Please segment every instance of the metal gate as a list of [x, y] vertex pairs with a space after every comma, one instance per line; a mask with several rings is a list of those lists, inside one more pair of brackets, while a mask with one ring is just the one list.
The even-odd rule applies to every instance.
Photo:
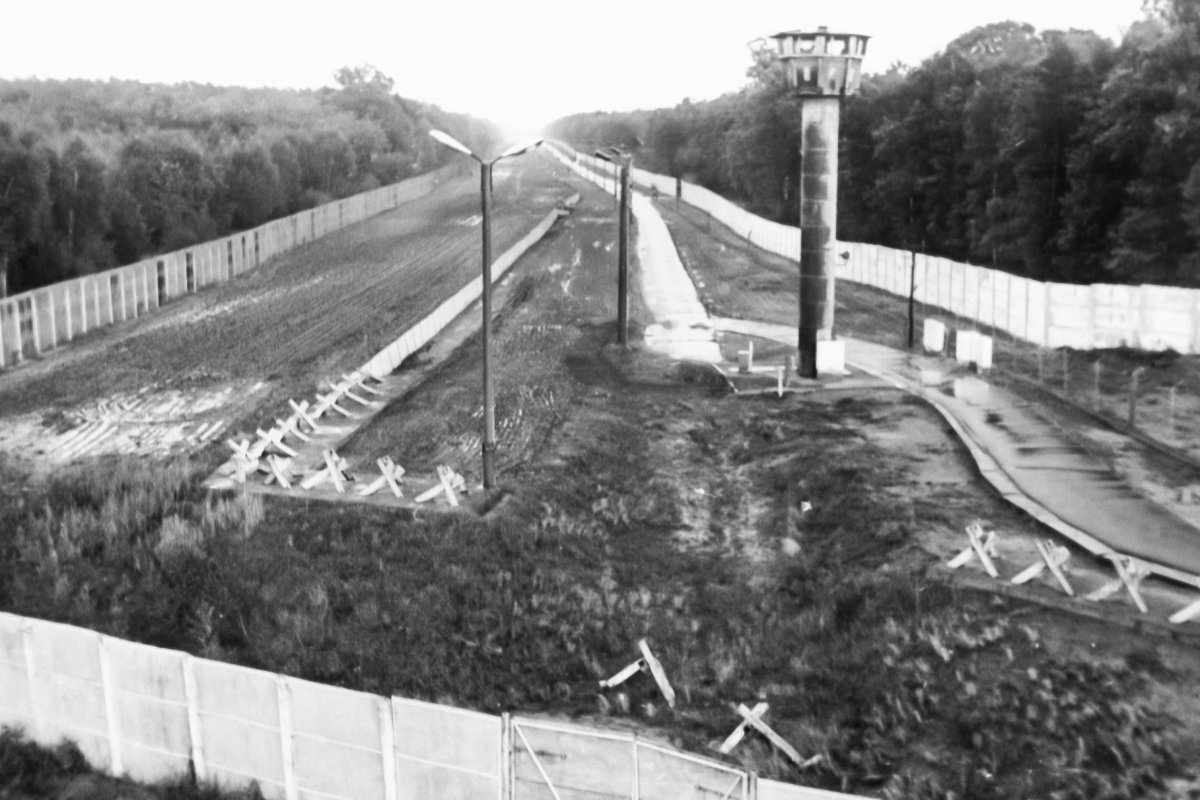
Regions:
[[645, 741], [629, 733], [602, 731], [514, 717], [510, 725], [512, 800], [750, 800], [750, 779], [748, 773], [718, 762]]

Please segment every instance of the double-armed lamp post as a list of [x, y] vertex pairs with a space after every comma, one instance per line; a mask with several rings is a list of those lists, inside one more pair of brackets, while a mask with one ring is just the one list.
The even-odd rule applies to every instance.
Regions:
[[494, 164], [502, 159], [522, 154], [540, 145], [543, 139], [536, 139], [513, 146], [491, 160], [484, 160], [471, 151], [467, 146], [440, 130], [431, 130], [430, 135], [441, 144], [469, 156], [477, 161], [481, 168], [482, 260], [482, 323], [484, 431], [482, 441], [483, 487], [491, 490], [495, 485], [495, 452], [496, 448], [494, 387], [491, 368], [492, 274], [491, 237], [492, 173]]
[[802, 99], [802, 161], [800, 191], [800, 225], [801, 237], [799, 291], [798, 370], [801, 378], [817, 378], [819, 342], [832, 342], [834, 337], [835, 287], [833, 268], [836, 239], [837, 177], [838, 173], [838, 136], [841, 98], [856, 93], [861, 85], [861, 61], [865, 54], [868, 37], [859, 34], [831, 33], [821, 26], [814, 32], [793, 31], [774, 34], [778, 47], [777, 58], [783, 65], [789, 87]]
[[595, 156], [619, 167], [620, 182], [619, 209], [618, 274], [618, 341], [621, 346], [628, 346], [628, 251], [630, 204], [630, 176], [634, 155], [626, 153], [614, 146], [595, 151]]

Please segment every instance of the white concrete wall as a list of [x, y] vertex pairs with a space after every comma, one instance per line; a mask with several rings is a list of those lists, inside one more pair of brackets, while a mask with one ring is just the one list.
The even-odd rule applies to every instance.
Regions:
[[[14, 366], [13, 353], [24, 351], [27, 356], [49, 351], [88, 331], [134, 318], [159, 307], [157, 265], [163, 263], [167, 301], [188, 294], [187, 255], [192, 254], [194, 279], [191, 292], [247, 272], [271, 257], [315, 238], [311, 234], [314, 225], [319, 236], [425, 195], [455, 168], [451, 166], [362, 194], [264, 224], [257, 228], [153, 257], [132, 264], [12, 296], [14, 316], [17, 300], [32, 300], [36, 325], [23, 333], [18, 325], [8, 319], [8, 299], [0, 302], [0, 368]], [[256, 260], [255, 235], [260, 243]], [[112, 286], [112, 277], [117, 276], [117, 287]]]
[[[426, 345], [433, 337], [482, 295], [482, 276], [478, 276], [441, 304], [432, 312], [374, 356], [360, 367], [363, 372], [376, 378], [380, 378], [394, 371], [406, 358]], [[560, 215], [557, 209], [548, 214], [526, 235], [493, 262], [492, 271], [493, 283], [498, 282], [517, 260], [522, 255], [545, 235]], [[573, 205], [576, 200], [570, 200], [568, 204]]]

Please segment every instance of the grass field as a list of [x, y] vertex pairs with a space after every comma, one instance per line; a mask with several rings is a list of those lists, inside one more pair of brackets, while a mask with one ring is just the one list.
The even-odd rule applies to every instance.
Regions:
[[[822, 757], [803, 772], [754, 735], [730, 758], [769, 777], [889, 798], [1182, 797], [1196, 783], [1199, 658], [1190, 646], [983, 591], [951, 577], [924, 544], [930, 531], [951, 535], [976, 518], [1009, 531], [1038, 530], [977, 480], [961, 448], [929, 407], [888, 388], [748, 400], [732, 397], [711, 369], [614, 348], [615, 227], [611, 199], [581, 184], [581, 206], [516, 267], [514, 299], [496, 326], [501, 488], [461, 513], [419, 513], [276, 498], [214, 501], [197, 489], [209, 452], [164, 461], [110, 459], [31, 483], [15, 462], [0, 465], [0, 608], [313, 680], [488, 710], [572, 717], [647, 730], [708, 756], [738, 722], [732, 706], [767, 699], [770, 723], [804, 755]], [[477, 458], [479, 342], [472, 340], [437, 368], [423, 386], [382, 413], [349, 446], [362, 456], [383, 448], [414, 466]], [[767, 319], [775, 280], [747, 254], [722, 255], [720, 240], [683, 232], [675, 220], [681, 249], [704, 250], [762, 285], [755, 289], [732, 282], [725, 299]], [[639, 638], [649, 639], [679, 693], [679, 707], [670, 711], [644, 677], [605, 692], [596, 684], [633, 659]], [[280, 370], [279, 384], [312, 380], [310, 359]]]

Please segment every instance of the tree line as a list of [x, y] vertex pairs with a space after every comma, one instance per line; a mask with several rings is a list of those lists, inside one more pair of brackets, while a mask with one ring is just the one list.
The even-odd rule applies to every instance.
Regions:
[[[1145, 18], [1133, 24], [1117, 45], [1089, 31], [1037, 31], [1029, 24], [1003, 22], [976, 28], [915, 68], [898, 64], [865, 78], [861, 93], [842, 102], [838, 221], [840, 238], [922, 251], [1044, 280], [1078, 283], [1149, 283], [1200, 286], [1200, 0], [1147, 0]], [[745, 89], [700, 104], [685, 100], [672, 109], [576, 115], [556, 121], [550, 132], [584, 150], [600, 144], [625, 146], [637, 154], [637, 165], [699, 183], [770, 219], [797, 223], [800, 107], [768, 52], [758, 51]]]
[[372, 66], [343, 67], [334, 76], [339, 87], [310, 91], [235, 88], [193, 84], [157, 85], [126, 81], [0, 80], [0, 288], [14, 293], [116, 266], [262, 224], [266, 221], [422, 173], [444, 163], [448, 155], [424, 133], [431, 127], [441, 128], [483, 150], [497, 137], [492, 124], [400, 97], [392, 93], [393, 81]]

